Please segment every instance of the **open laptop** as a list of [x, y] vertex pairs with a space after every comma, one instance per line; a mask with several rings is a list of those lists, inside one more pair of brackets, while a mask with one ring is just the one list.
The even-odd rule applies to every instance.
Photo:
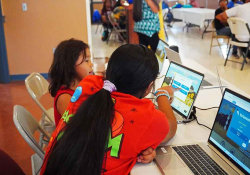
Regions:
[[171, 61], [167, 72], [164, 80], [161, 87], [168, 86], [172, 85], [175, 88], [180, 88], [182, 89], [174, 93], [174, 99], [171, 105], [174, 111], [174, 113], [178, 121], [185, 119], [189, 119], [190, 114], [194, 103], [199, 91], [201, 83], [203, 80], [204, 76], [203, 74], [186, 67], [178, 63]]
[[218, 111], [207, 143], [196, 144], [192, 145], [166, 146], [161, 146], [156, 149], [156, 162], [163, 174], [183, 174], [187, 175], [192, 174], [233, 174], [250, 174], [250, 99], [247, 98], [233, 91], [226, 88], [224, 92], [220, 106]]
[[[181, 64], [182, 64], [182, 61], [180, 57], [180, 54], [176, 52], [168, 47], [165, 47], [165, 48], [167, 54], [167, 58], [169, 61], [169, 62], [173, 61], [178, 63]], [[211, 86], [213, 85], [206, 80], [204, 78], [201, 84], [201, 87]]]
[[159, 73], [161, 72], [163, 65], [167, 55], [167, 53], [165, 49], [169, 47], [169, 45], [167, 43], [160, 39], [158, 44], [157, 47], [155, 54], [157, 58], [159, 66]]
[[167, 54], [167, 58], [169, 61], [169, 62], [173, 61], [178, 63], [181, 64], [182, 64], [182, 63], [179, 53], [178, 53], [171, 49], [167, 47], [165, 49]]

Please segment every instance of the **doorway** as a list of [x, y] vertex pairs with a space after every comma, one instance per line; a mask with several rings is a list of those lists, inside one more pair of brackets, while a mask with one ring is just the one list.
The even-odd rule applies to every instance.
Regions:
[[7, 54], [6, 47], [5, 37], [4, 30], [4, 17], [2, 13], [2, 5], [0, 0], [0, 83], [9, 83], [10, 81], [9, 71], [8, 64]]

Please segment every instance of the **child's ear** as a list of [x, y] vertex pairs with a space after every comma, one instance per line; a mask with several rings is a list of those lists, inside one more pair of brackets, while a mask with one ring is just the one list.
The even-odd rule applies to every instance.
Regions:
[[149, 85], [146, 90], [145, 95], [146, 96], [151, 92], [154, 82], [153, 80]]

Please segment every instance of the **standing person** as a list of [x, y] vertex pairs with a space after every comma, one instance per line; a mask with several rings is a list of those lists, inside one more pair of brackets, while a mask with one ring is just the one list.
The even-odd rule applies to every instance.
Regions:
[[[230, 17], [236, 17], [244, 19], [248, 24], [250, 27], [250, 17], [249, 13], [250, 9], [250, 0], [246, 0], [246, 3], [242, 5], [229, 9], [215, 17], [223, 23], [227, 23], [227, 19]], [[249, 42], [249, 35], [236, 35], [235, 37], [238, 41], [243, 42]], [[246, 52], [246, 48], [241, 48], [243, 52]], [[248, 58], [250, 58], [250, 53], [248, 53]]]
[[[100, 76], [89, 76], [83, 79], [79, 86], [85, 91], [79, 92], [76, 91], [65, 113], [52, 137], [46, 152], [41, 174], [46, 175], [62, 174], [109, 175], [118, 175], [116, 174], [128, 175], [136, 162], [147, 163], [151, 162], [155, 158], [155, 153], [154, 149], [163, 141], [165, 142], [169, 140], [175, 135], [177, 127], [177, 123], [170, 104], [175, 90], [172, 86], [165, 87], [158, 89], [156, 96], [159, 110], [157, 110], [151, 100], [147, 99], [143, 99], [152, 89], [153, 84], [156, 79], [159, 70], [158, 61], [153, 51], [142, 45], [136, 45], [128, 44], [120, 47], [114, 52], [110, 58], [106, 74], [106, 79]], [[149, 149], [149, 154], [144, 152]]]
[[191, 0], [190, 2], [190, 6], [191, 5], [195, 8], [199, 8], [200, 7], [197, 1], [195, 0]]
[[112, 7], [113, 0], [104, 0], [103, 5], [102, 11], [101, 12], [101, 16], [103, 24], [104, 31], [103, 33], [102, 40], [105, 41], [106, 41], [109, 33], [109, 29], [113, 28], [112, 27], [112, 26], [109, 21], [108, 18], [108, 13], [111, 13], [113, 10], [113, 5]]
[[138, 34], [139, 38], [139, 43], [146, 46], [150, 46], [153, 51], [156, 52], [156, 49], [159, 41], [159, 37], [158, 34], [160, 30], [160, 25], [158, 13], [159, 11], [159, 6], [156, 1], [152, 0], [136, 0], [134, 1], [133, 10], [133, 18], [135, 22], [134, 27], [134, 31]]
[[228, 9], [232, 8], [238, 5], [242, 5], [244, 3], [238, 0], [231, 0], [228, 4], [228, 6], [227, 4]]
[[50, 80], [49, 91], [52, 97], [54, 97], [54, 114], [55, 122], [56, 126], [57, 126], [70, 101], [71, 98], [80, 81], [85, 77], [93, 74], [93, 68], [92, 70], [93, 65], [91, 61], [91, 57], [88, 45], [82, 41], [73, 39], [69, 39], [71, 40], [66, 40], [60, 43], [55, 50], [53, 62], [50, 68], [49, 72]]

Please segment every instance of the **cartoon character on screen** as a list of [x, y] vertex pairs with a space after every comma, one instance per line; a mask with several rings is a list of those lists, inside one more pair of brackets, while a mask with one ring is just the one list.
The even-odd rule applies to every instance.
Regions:
[[195, 96], [195, 94], [193, 86], [191, 86], [185, 101], [185, 104], [190, 107], [192, 104], [194, 100]]
[[174, 74], [170, 81], [169, 86], [171, 86], [173, 84], [175, 77], [177, 73], [175, 71]]
[[[232, 108], [230, 113], [227, 118], [224, 128], [224, 130], [228, 130], [228, 128], [230, 124], [233, 114], [235, 110], [235, 108]], [[237, 112], [238, 114], [238, 110], [237, 108]]]

